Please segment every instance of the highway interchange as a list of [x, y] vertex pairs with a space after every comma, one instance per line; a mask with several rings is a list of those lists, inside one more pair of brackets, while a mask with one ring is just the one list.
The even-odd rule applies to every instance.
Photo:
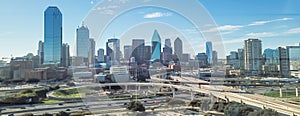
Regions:
[[[190, 82], [209, 83], [206, 81], [197, 79], [190, 76], [187, 73], [181, 77], [177, 76], [171, 76], [175, 80], [181, 82], [181, 84], [161, 83], [166, 81], [165, 79], [157, 78], [154, 76], [151, 78], [153, 82], [147, 83], [106, 83], [104, 84], [83, 82], [78, 84], [81, 85], [76, 88], [83, 87], [108, 86], [112, 86], [117, 85], [127, 89], [131, 88], [125, 86], [137, 86], [136, 89], [144, 91], [150, 91], [146, 88], [148, 87], [156, 89], [163, 86], [180, 89], [175, 93], [173, 93], [173, 97], [183, 99], [187, 101], [193, 99], [194, 99], [194, 94], [200, 93], [204, 93], [221, 99], [228, 99], [231, 101], [243, 102], [249, 105], [260, 107], [270, 108], [275, 110], [283, 114], [289, 115], [293, 113], [300, 116], [300, 106], [282, 101], [278, 99], [255, 94], [244, 93], [239, 89], [226, 86], [206, 85], [201, 85], [201, 89], [198, 84], [183, 83], [186, 82]], [[110, 100], [89, 99], [90, 101], [83, 99], [83, 102], [65, 103], [61, 105], [57, 104], [43, 104], [21, 105], [9, 106], [3, 107], [2, 115], [7, 115], [12, 113], [16, 114], [20, 114], [28, 112], [32, 112], [35, 114], [42, 114], [46, 112], [52, 113], [62, 111], [79, 111], [90, 110], [91, 112], [95, 112], [108, 111], [112, 109], [121, 109], [125, 110], [125, 103], [129, 102], [129, 100], [118, 100], [114, 101]], [[171, 97], [169, 96], [162, 96], [164, 97], [159, 97], [139, 99], [139, 101], [147, 101], [144, 103], [147, 107], [147, 103], [156, 102], [162, 102], [166, 99]], [[138, 87], [140, 86], [146, 86], [144, 87]], [[219, 91], [224, 90], [226, 91]]]

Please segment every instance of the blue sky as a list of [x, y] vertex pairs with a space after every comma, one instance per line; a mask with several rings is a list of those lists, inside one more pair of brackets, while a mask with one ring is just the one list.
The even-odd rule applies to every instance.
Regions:
[[[242, 0], [199, 0], [214, 20], [221, 34], [225, 48], [225, 54], [243, 47], [243, 40], [249, 38], [260, 38], [263, 42], [263, 48], [276, 48], [280, 46], [293, 45], [297, 45], [300, 41], [300, 25], [299, 20], [300, 6], [299, 8], [300, 1], [296, 0]], [[102, 0], [12, 0], [1, 0], [0, 9], [1, 18], [0, 21], [1, 26], [0, 29], [0, 57], [21, 56], [31, 53], [36, 54], [38, 41], [43, 39], [43, 13], [47, 6], [54, 5], [59, 7], [63, 15], [63, 42], [71, 44], [71, 52], [75, 50], [75, 35], [76, 29], [90, 12], [96, 8], [96, 4]], [[114, 20], [105, 30], [101, 37], [95, 36], [95, 34], [90, 34], [96, 39], [97, 43], [96, 49], [103, 48], [105, 44], [106, 38], [115, 37], [121, 38], [121, 43], [130, 44], [127, 38], [140, 38], [149, 39], [153, 33], [152, 28], [163, 28], [159, 32], [163, 39], [170, 38], [173, 40], [178, 36], [187, 40], [185, 44], [185, 52], [190, 52], [190, 48], [197, 52], [205, 52], [204, 40], [200, 33], [196, 31], [192, 24], [183, 17], [175, 12], [165, 9], [159, 8], [145, 7], [136, 9], [123, 13]], [[114, 7], [106, 7], [106, 14], [113, 13]], [[201, 30], [208, 32], [215, 31], [215, 27], [207, 30]], [[187, 4], [179, 4], [184, 8], [189, 8]], [[129, 0], [115, 0], [125, 3]], [[149, 30], [140, 31], [146, 26]], [[192, 12], [198, 16], [197, 11]], [[175, 2], [170, 4], [177, 4]], [[197, 46], [192, 48], [190, 46]]]

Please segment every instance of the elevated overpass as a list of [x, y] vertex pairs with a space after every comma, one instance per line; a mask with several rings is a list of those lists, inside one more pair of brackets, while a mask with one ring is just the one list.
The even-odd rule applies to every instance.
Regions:
[[217, 98], [224, 99], [224, 100], [228, 99], [231, 101], [241, 102], [242, 101], [247, 104], [250, 105], [258, 107], [270, 108], [275, 110], [280, 113], [288, 115], [292, 114], [299, 115], [300, 115], [300, 106], [288, 103], [283, 103], [273, 98], [265, 98], [261, 99], [253, 98], [252, 94], [241, 94], [226, 92], [214, 91], [196, 87], [190, 86], [178, 85], [162, 83], [106, 83], [102, 84], [96, 83], [91, 83], [89, 84], [85, 84], [78, 87], [93, 87], [98, 86], [96, 87], [111, 86], [125, 86], [126, 89], [126, 86], [149, 86], [158, 87], [162, 86], [171, 87], [173, 92], [173, 95], [175, 95], [174, 90], [175, 88], [183, 90], [187, 90], [191, 92], [191, 99], [193, 99], [193, 93], [202, 93], [207, 94], [213, 96]]

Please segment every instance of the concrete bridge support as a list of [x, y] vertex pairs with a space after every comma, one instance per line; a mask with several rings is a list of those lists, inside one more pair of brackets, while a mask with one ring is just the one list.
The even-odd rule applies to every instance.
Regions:
[[128, 85], [125, 85], [125, 91], [129, 90], [128, 89]]
[[280, 86], [279, 93], [280, 97], [283, 97], [282, 90], [282, 88]]
[[191, 96], [191, 102], [194, 98], [194, 95], [192, 90], [190, 88]]
[[138, 86], [138, 91], [142, 90], [141, 89], [141, 86], [139, 84]]
[[300, 96], [299, 95], [298, 92], [298, 88], [297, 86], [295, 90], [296, 92], [296, 97]]
[[172, 97], [175, 98], [175, 90], [172, 86], [171, 88], [172, 92]]

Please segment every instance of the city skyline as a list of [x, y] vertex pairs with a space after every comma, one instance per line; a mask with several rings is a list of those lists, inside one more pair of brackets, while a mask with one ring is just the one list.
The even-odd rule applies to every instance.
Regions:
[[[299, 28], [300, 26], [297, 22], [299, 17], [296, 13], [300, 10], [295, 5], [299, 1], [282, 1], [279, 3], [268, 5], [271, 6], [278, 7], [278, 9], [271, 8], [267, 10], [258, 4], [262, 3], [266, 3], [266, 1], [258, 1], [230, 2], [224, 2], [224, 7], [237, 6], [239, 9], [247, 3], [248, 7], [242, 9], [249, 9], [249, 7], [257, 5], [257, 8], [252, 11], [234, 12], [233, 9], [221, 11], [220, 8], [216, 8], [215, 1], [200, 0], [200, 3], [204, 5], [208, 11], [214, 18], [223, 37], [223, 42], [225, 45], [226, 54], [237, 48], [242, 48], [241, 43], [249, 37], [253, 37], [261, 39], [263, 42], [263, 49], [270, 48], [276, 48], [279, 46], [291, 46], [298, 43], [297, 38], [299, 38]], [[8, 38], [7, 42], [2, 42], [1, 49], [9, 49], [2, 52], [1, 57], [10, 57], [12, 54], [14, 57], [26, 55], [28, 53], [32, 53], [36, 54], [37, 46], [39, 40], [43, 40], [42, 12], [49, 6], [58, 6], [65, 17], [63, 19], [63, 43], [69, 43], [71, 55], [74, 56], [75, 48], [75, 30], [78, 25], [80, 25], [86, 14], [94, 7], [97, 2], [101, 2], [101, 0], [97, 1], [81, 1], [77, 3], [82, 5], [83, 9], [79, 10], [75, 9], [76, 4], [71, 6], [66, 5], [74, 2], [66, 0], [65, 2], [57, 1], [41, 1], [30, 5], [31, 1], [27, 2], [20, 1], [16, 3], [9, 1], [2, 1], [5, 3], [16, 7], [7, 7], [5, 6], [1, 7], [4, 17], [6, 16], [10, 21], [4, 19], [1, 24], [6, 28], [2, 28], [1, 31], [0, 38]], [[129, 12], [117, 20], [123, 20], [128, 21], [128, 19], [121, 18], [125, 16], [133, 15], [129, 18], [140, 17], [136, 19], [140, 22], [155, 21], [160, 20], [163, 22], [171, 18], [180, 19], [176, 13], [161, 9], [146, 9], [141, 8], [141, 10], [135, 10], [133, 12]], [[113, 37], [113, 35], [121, 36], [122, 34], [119, 29], [114, 32], [106, 35], [102, 38], [95, 38], [96, 44], [96, 49], [103, 48], [106, 45], [99, 44], [99, 41]], [[185, 33], [184, 37], [189, 39], [187, 41], [192, 41], [194, 37], [186, 36], [186, 34], [191, 35], [196, 31], [188, 27], [182, 27], [175, 25], [183, 33]], [[19, 15], [13, 16], [8, 13], [12, 12], [24, 14], [27, 10], [34, 14], [33, 20], [29, 20], [29, 16]], [[33, 9], [28, 8], [23, 11], [17, 10], [9, 10], [21, 5], [25, 5], [27, 7], [38, 6], [37, 8]], [[161, 32], [162, 41], [167, 38], [175, 39], [175, 36], [169, 36], [165, 32]], [[6, 23], [9, 22], [17, 22], [16, 19], [20, 19], [20, 17], [29, 23], [24, 24], [14, 23]], [[203, 52], [204, 44], [197, 43], [199, 49], [195, 48], [197, 52]], [[259, 10], [267, 15], [254, 17], [255, 12]], [[235, 16], [238, 22], [229, 21], [236, 12]], [[25, 31], [24, 27], [29, 27], [34, 29], [31, 31]], [[108, 31], [112, 30], [117, 23], [109, 27]], [[24, 44], [29, 47], [19, 48], [20, 44]], [[7, 45], [16, 45], [15, 48], [7, 48]], [[73, 16], [75, 15], [70, 12], [78, 12], [74, 20]], [[227, 13], [230, 15], [226, 16], [222, 15], [221, 13]], [[127, 25], [126, 26], [122, 26], [122, 28], [132, 27]], [[281, 38], [288, 38], [289, 41], [286, 41]], [[224, 58], [224, 56], [220, 54], [220, 58]], [[148, 39], [148, 36], [145, 36], [144, 39]], [[214, 30], [206, 30], [210, 32]], [[32, 31], [36, 31], [33, 35]], [[140, 11], [145, 10], [145, 13]], [[18, 38], [25, 38], [21, 40]], [[284, 4], [283, 7], [280, 3]], [[275, 28], [269, 28], [271, 27], [277, 27]], [[137, 36], [138, 39], [141, 36]], [[123, 41], [121, 37], [121, 43]], [[185, 25], [186, 23], [181, 24]]]
[[300, 1], [292, 0], [280, 0], [276, 1], [264, 0], [228, 0], [224, 1], [216, 0], [83, 0], [79, 1], [69, 0], [2, 0], [0, 6], [1, 19], [0, 38], [0, 51], [0, 115], [69, 116], [77, 115], [208, 115], [240, 116], [257, 115], [271, 116], [288, 115], [300, 115], [299, 87], [300, 81], [300, 6]]

